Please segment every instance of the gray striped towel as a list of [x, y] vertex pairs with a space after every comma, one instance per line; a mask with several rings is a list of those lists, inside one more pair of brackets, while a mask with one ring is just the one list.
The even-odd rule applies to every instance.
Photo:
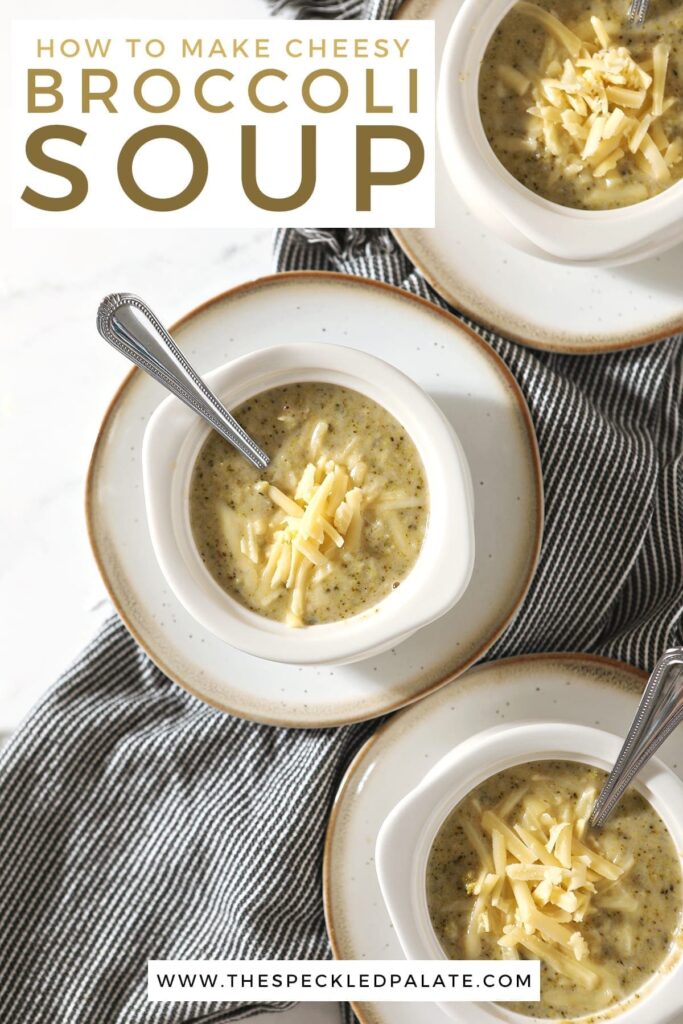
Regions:
[[[4, 751], [0, 767], [0, 1020], [5, 1024], [207, 1024], [242, 1019], [265, 1007], [201, 1003], [147, 1004], [146, 961], [151, 958], [328, 958], [321, 898], [321, 858], [327, 816], [344, 768], [377, 723], [327, 730], [285, 730], [244, 722], [206, 706], [167, 680], [136, 645], [119, 620], [112, 618], [74, 666], [48, 693]], [[571, 357], [533, 351], [479, 330], [515, 374], [527, 398], [537, 431], [545, 476], [547, 522], [540, 567], [519, 615], [486, 657], [552, 650], [592, 650], [648, 667], [666, 646], [683, 604], [683, 421], [683, 349], [680, 336], [645, 348], [596, 357]], [[443, 305], [386, 233], [331, 229], [309, 233], [283, 231], [276, 239], [277, 268], [339, 270], [392, 282]], [[358, 4], [323, 0], [315, 13], [337, 16], [358, 14]]]

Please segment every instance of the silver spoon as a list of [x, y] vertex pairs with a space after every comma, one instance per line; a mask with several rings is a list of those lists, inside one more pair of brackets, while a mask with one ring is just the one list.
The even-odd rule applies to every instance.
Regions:
[[650, 676], [628, 734], [616, 762], [594, 806], [590, 821], [592, 827], [599, 828], [604, 825], [629, 785], [665, 740], [683, 719], [683, 646], [670, 649], [660, 658]]
[[107, 296], [100, 304], [97, 315], [97, 329], [103, 338], [131, 361], [146, 372], [202, 417], [224, 438], [261, 471], [269, 465], [269, 457], [252, 439], [205, 384], [186, 359], [162, 324], [146, 304], [137, 296], [126, 293], [115, 293]]
[[649, 5], [649, 0], [631, 0], [628, 12], [628, 21], [629, 25], [643, 25]]

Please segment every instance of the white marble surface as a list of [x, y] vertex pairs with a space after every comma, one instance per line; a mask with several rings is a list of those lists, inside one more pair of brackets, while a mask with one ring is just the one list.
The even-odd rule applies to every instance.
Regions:
[[[12, 231], [5, 205], [0, 220], [0, 309], [2, 316], [0, 391], [0, 461], [3, 499], [0, 503], [0, 598], [0, 735], [12, 732], [43, 692], [90, 638], [109, 609], [86, 535], [83, 506], [85, 477], [92, 445], [104, 410], [127, 369], [127, 364], [97, 336], [93, 316], [103, 294], [118, 289], [139, 292], [168, 323], [201, 301], [234, 284], [271, 271], [271, 232], [262, 230], [160, 231]], [[194, 17], [260, 17], [268, 14], [263, 0], [196, 0], [191, 11]], [[115, 14], [170, 18], [187, 15], [187, 5], [179, 0], [120, 0]], [[52, 0], [10, 0], [2, 5], [2, 34], [6, 41], [10, 18], [55, 17]], [[339, 1019], [335, 1004], [308, 1004], [276, 1018], [284, 1024], [328, 1024]], [[102, 0], [61, 0], [60, 17], [105, 15], [112, 9]], [[5, 170], [0, 171], [0, 196], [5, 204], [10, 193]], [[1, 112], [7, 124], [7, 95], [4, 89]], [[272, 1022], [272, 1016], [254, 1018], [254, 1022]]]
[[87, 540], [83, 507], [84, 483], [91, 450], [104, 409], [130, 366], [98, 337], [94, 320], [99, 301], [108, 291], [127, 290], [141, 294], [168, 324], [202, 300], [236, 283], [270, 271], [271, 233], [267, 231], [159, 231], [149, 235], [121, 232], [14, 232], [4, 253], [0, 297], [4, 330], [0, 384], [0, 457], [4, 493], [13, 499], [0, 502], [0, 534], [3, 538], [0, 574], [0, 645], [4, 655], [0, 683], [0, 731], [13, 728], [49, 684], [89, 638], [107, 609], [104, 592]]

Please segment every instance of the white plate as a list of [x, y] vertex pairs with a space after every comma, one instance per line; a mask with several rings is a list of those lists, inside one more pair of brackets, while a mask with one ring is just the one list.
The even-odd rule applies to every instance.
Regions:
[[[339, 959], [404, 959], [383, 903], [373, 863], [377, 832], [388, 813], [452, 747], [477, 732], [505, 721], [553, 720], [607, 728], [611, 732], [625, 734], [634, 713], [646, 675], [626, 665], [588, 655], [531, 655], [483, 665], [387, 721], [367, 742], [350, 765], [338, 793], [328, 829], [324, 866], [324, 892], [326, 920], [334, 954]], [[362, 1003], [354, 1007], [363, 1024], [445, 1024], [446, 1017], [435, 1004]], [[669, 737], [658, 755], [683, 778], [683, 729]], [[461, 1024], [468, 1024], [467, 1004], [462, 1004]]]
[[[683, 330], [683, 245], [639, 263], [617, 268], [578, 268], [549, 262], [523, 253], [491, 234], [467, 208], [452, 183], [440, 154], [436, 157], [436, 227], [432, 229], [403, 229], [393, 231], [403, 249], [433, 287], [459, 310], [486, 327], [528, 345], [557, 351], [582, 353], [606, 351], [645, 344]], [[437, 62], [441, 55], [450, 26], [462, 0], [407, 0], [400, 9], [399, 18], [435, 20]]]
[[94, 553], [115, 606], [142, 647], [168, 676], [213, 705], [249, 719], [287, 726], [330, 726], [374, 717], [414, 701], [462, 671], [490, 646], [519, 607], [536, 565], [542, 528], [542, 489], [536, 442], [526, 406], [511, 373], [483, 341], [431, 304], [392, 287], [340, 275], [307, 272], [269, 277], [227, 292], [194, 311], [174, 328], [174, 337], [202, 373], [246, 352], [292, 341], [331, 342], [366, 350], [394, 364], [425, 388], [451, 420], [463, 444], [472, 470], [475, 493], [475, 569], [466, 594], [452, 611], [387, 654], [349, 666], [318, 669], [277, 664], [240, 653], [216, 638], [191, 618], [167, 588], [154, 556], [145, 518], [140, 465], [141, 439], [150, 415], [165, 396], [164, 389], [138, 370], [131, 373], [108, 410], [93, 454], [87, 490], [87, 517]]

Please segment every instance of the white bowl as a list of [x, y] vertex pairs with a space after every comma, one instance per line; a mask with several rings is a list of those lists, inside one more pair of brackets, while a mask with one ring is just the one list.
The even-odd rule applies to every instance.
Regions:
[[464, 200], [486, 225], [502, 238], [523, 251], [557, 261], [590, 265], [616, 265], [650, 257], [675, 245], [683, 239], [683, 181], [678, 182], [655, 197], [621, 209], [602, 211], [577, 210], [550, 202], [525, 187], [499, 161], [486, 138], [479, 113], [478, 92], [479, 69], [490, 38], [503, 17], [514, 6], [515, 0], [465, 0], [453, 21], [444, 49], [440, 73], [437, 112], [438, 133], [444, 161], [454, 184]]
[[[451, 810], [478, 784], [505, 768], [535, 760], [558, 759], [576, 760], [610, 771], [621, 748], [622, 739], [602, 730], [568, 723], [535, 723], [496, 726], [469, 739], [439, 761], [418, 785], [392, 810], [379, 831], [376, 848], [376, 868], [383, 897], [401, 945], [408, 959], [447, 959], [432, 927], [428, 911], [425, 879], [429, 852], [438, 831]], [[667, 1024], [680, 1010], [680, 993], [683, 982], [683, 963], [679, 949], [670, 955], [660, 973], [638, 990], [639, 999], [630, 999], [590, 1018], [594, 1022], [612, 1017], [621, 1024]], [[655, 758], [642, 770], [635, 785], [662, 817], [679, 851], [683, 851], [683, 782], [662, 762]], [[439, 1003], [445, 1014], [468, 1024], [490, 1024], [495, 1021], [519, 1024], [535, 1019], [506, 1010], [505, 1004], [479, 1003]]]
[[153, 547], [162, 571], [175, 595], [196, 620], [233, 647], [268, 660], [297, 664], [343, 664], [380, 653], [447, 612], [463, 594], [471, 577], [474, 555], [473, 498], [470, 474], [462, 446], [442, 412], [425, 392], [401, 372], [384, 361], [356, 350], [329, 344], [299, 344], [263, 349], [242, 357], [206, 375], [206, 382], [229, 409], [269, 388], [299, 381], [324, 381], [359, 391], [386, 408], [409, 433], [423, 461], [429, 493], [429, 512], [425, 537], [415, 565], [401, 585], [375, 606], [343, 621], [296, 629], [254, 613], [228, 595], [209, 574], [194, 543], [189, 516], [189, 487], [195, 460], [211, 428], [173, 396], [165, 400], [151, 417], [143, 439], [142, 465], [146, 509]]

